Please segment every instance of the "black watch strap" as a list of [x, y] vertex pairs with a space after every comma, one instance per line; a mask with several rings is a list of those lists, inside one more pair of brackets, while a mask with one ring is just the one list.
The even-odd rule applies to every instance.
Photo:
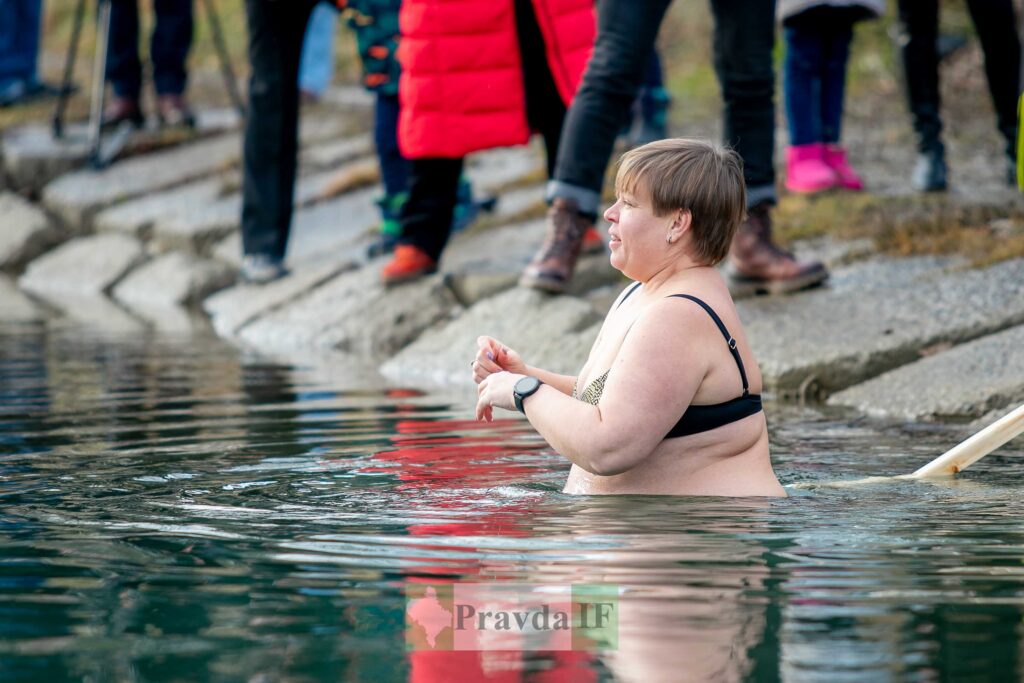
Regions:
[[514, 401], [516, 409], [521, 413], [525, 413], [523, 401], [537, 391], [543, 383], [538, 378], [530, 376], [525, 376], [516, 382], [513, 392]]

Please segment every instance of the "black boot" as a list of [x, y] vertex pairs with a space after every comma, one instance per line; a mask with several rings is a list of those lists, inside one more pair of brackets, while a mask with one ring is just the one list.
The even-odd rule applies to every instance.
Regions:
[[939, 192], [944, 191], [948, 188], [947, 171], [943, 144], [939, 143], [930, 149], [919, 153], [912, 175], [912, 183], [915, 190], [926, 192]]

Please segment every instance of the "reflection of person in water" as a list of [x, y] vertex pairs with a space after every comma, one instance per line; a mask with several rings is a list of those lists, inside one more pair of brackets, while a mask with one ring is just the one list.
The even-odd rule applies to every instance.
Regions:
[[493, 407], [521, 410], [554, 449], [573, 463], [565, 491], [572, 493], [630, 493], [753, 496], [785, 496], [770, 464], [766, 423], [760, 400], [761, 377], [726, 285], [714, 266], [727, 255], [732, 238], [743, 217], [746, 202], [742, 163], [736, 153], [703, 140], [670, 139], [651, 143], [623, 155], [616, 180], [617, 202], [604, 213], [610, 227], [611, 264], [633, 280], [611, 308], [579, 377], [559, 375], [528, 366], [519, 355], [495, 339], [481, 336], [473, 370], [479, 389], [477, 419], [491, 420]]

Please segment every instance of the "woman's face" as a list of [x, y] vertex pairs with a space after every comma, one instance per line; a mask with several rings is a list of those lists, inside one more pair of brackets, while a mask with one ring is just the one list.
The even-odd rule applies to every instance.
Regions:
[[651, 200], [643, 188], [639, 187], [633, 192], [621, 192], [613, 205], [605, 211], [604, 218], [610, 223], [609, 234], [610, 264], [632, 279], [645, 280], [662, 266], [668, 256], [666, 237], [672, 224], [673, 215], [658, 217], [654, 215]]

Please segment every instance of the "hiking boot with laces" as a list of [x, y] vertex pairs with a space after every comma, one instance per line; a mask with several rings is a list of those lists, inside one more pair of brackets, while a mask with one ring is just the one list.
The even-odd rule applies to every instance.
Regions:
[[593, 225], [593, 220], [579, 213], [576, 201], [555, 197], [548, 211], [546, 236], [543, 244], [523, 273], [520, 279], [519, 285], [556, 293], [565, 292], [571, 280], [583, 243], [584, 235]]
[[772, 240], [772, 227], [768, 204], [761, 204], [750, 209], [747, 218], [740, 226], [732, 242], [726, 272], [730, 292], [735, 299], [758, 294], [782, 294], [807, 288], [822, 283], [829, 275], [823, 263], [816, 261], [799, 261], [789, 252], [775, 245]]

